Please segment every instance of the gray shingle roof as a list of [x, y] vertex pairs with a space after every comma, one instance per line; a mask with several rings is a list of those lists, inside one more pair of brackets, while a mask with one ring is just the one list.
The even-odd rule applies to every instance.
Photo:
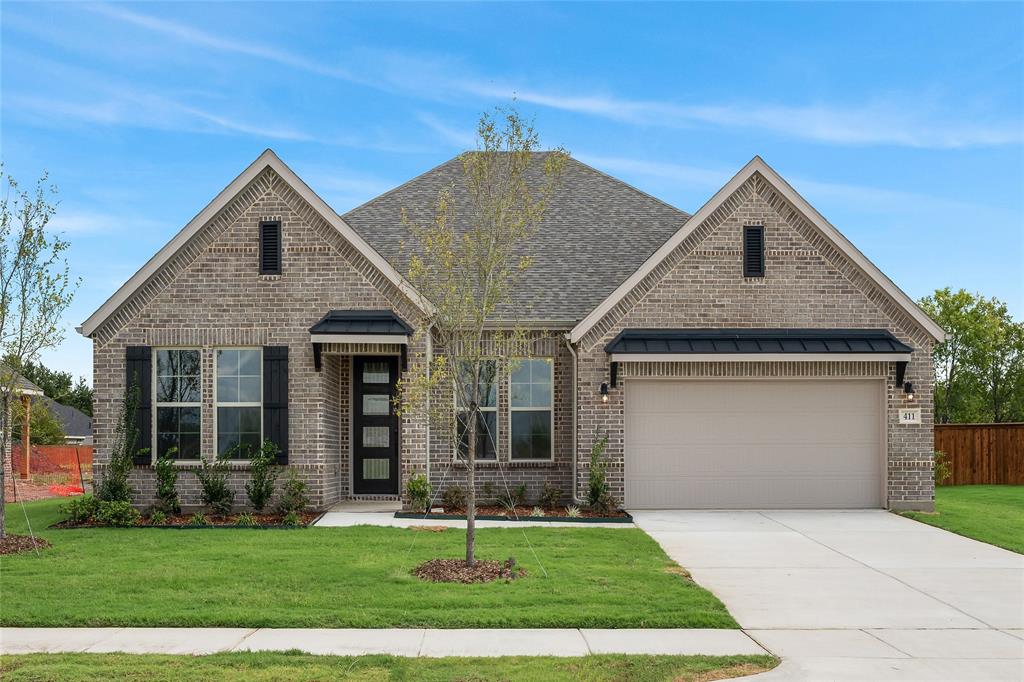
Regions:
[[[568, 160], [561, 183], [529, 248], [534, 261], [513, 294], [517, 312], [503, 311], [506, 319], [570, 322], [580, 321], [650, 256], [690, 218], [688, 214], [574, 159]], [[343, 215], [343, 219], [400, 272], [408, 272], [409, 244], [403, 253], [401, 246], [408, 233], [400, 218], [404, 207], [412, 219], [424, 225], [432, 219], [439, 190], [451, 186], [457, 206], [468, 206], [468, 196], [463, 183], [460, 159], [456, 157]], [[539, 152], [531, 166], [532, 182], [541, 183], [544, 152]], [[466, 223], [457, 219], [456, 228], [466, 229]]]
[[58, 403], [47, 397], [40, 398], [46, 405], [50, 412], [61, 424], [65, 435], [69, 437], [86, 438], [92, 435], [92, 418], [74, 407]]

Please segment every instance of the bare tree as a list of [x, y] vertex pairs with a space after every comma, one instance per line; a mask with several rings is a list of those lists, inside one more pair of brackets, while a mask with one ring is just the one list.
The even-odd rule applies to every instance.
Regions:
[[10, 443], [12, 402], [19, 393], [18, 368], [28, 362], [36, 361], [41, 350], [58, 346], [65, 336], [60, 320], [71, 301], [78, 283], [71, 279], [65, 254], [69, 244], [45, 230], [56, 211], [55, 188], [48, 184], [45, 173], [32, 191], [20, 189], [16, 181], [0, 169], [0, 184], [4, 185], [0, 206], [0, 356], [4, 357], [7, 364], [0, 368], [0, 482], [0, 537], [4, 537], [4, 477], [14, 473], [5, 471]]
[[[462, 182], [467, 200], [459, 207], [452, 187], [440, 191], [430, 223], [420, 224], [403, 208], [402, 219], [410, 234], [408, 280], [425, 300], [423, 307], [429, 310], [420, 333], [432, 333], [438, 352], [431, 362], [415, 362], [400, 383], [400, 411], [426, 413], [431, 422], [464, 447], [463, 457], [467, 474], [467, 511], [466, 564], [475, 564], [476, 463], [480, 429], [485, 428], [480, 407], [496, 377], [509, 372], [515, 362], [513, 350], [526, 353], [528, 332], [514, 319], [508, 319], [515, 284], [530, 266], [529, 241], [545, 213], [550, 198], [558, 184], [568, 155], [561, 149], [538, 155], [539, 138], [531, 123], [524, 120], [515, 109], [500, 109], [482, 115], [477, 126], [477, 149], [461, 154]], [[430, 402], [429, 395], [455, 396], [458, 409], [453, 410], [451, 399]], [[491, 329], [498, 316], [506, 317], [500, 329]]]

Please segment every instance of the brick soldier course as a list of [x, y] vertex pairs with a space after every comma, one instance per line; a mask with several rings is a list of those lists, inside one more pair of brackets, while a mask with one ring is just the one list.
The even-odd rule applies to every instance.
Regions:
[[[816, 217], [789, 200], [774, 172], [756, 158], [725, 196], [716, 196], [710, 209], [692, 217], [578, 162], [572, 162], [534, 242], [538, 256], [516, 298], [515, 318], [535, 329], [529, 353], [553, 360], [551, 459], [519, 462], [510, 458], [508, 376], [499, 380], [497, 462], [480, 462], [479, 487], [526, 484], [532, 499], [546, 483], [564, 490], [566, 500], [583, 495], [594, 434], [608, 432], [609, 478], [614, 496], [624, 498], [624, 387], [635, 377], [864, 377], [884, 379], [887, 393], [886, 504], [893, 508], [929, 509], [932, 505], [932, 345], [940, 333], [884, 276], [850, 257], [850, 250], [823, 232]], [[187, 347], [201, 350], [201, 451], [208, 458], [216, 449], [214, 386], [216, 349], [228, 347], [287, 347], [287, 463], [307, 481], [314, 506], [323, 507], [353, 496], [353, 357], [400, 354], [399, 344], [341, 341], [323, 345], [321, 369], [316, 369], [309, 328], [331, 310], [389, 310], [417, 330], [408, 339], [407, 362], [420, 363], [433, 350], [425, 335], [423, 304], [400, 276], [408, 257], [401, 249], [401, 208], [429, 211], [438, 190], [452, 179], [457, 163], [451, 161], [340, 218], [268, 150], [80, 328], [94, 343], [94, 474], [102, 477], [126, 383], [126, 354], [129, 348]], [[912, 349], [906, 371], [922, 413], [921, 424], [899, 425], [898, 409], [906, 406], [893, 361], [685, 362], [623, 362], [605, 403], [597, 388], [611, 379], [605, 345], [624, 329], [800, 328], [885, 330]], [[413, 473], [426, 471], [435, 488], [464, 482], [451, 442], [418, 415], [403, 415], [399, 435], [399, 492]], [[282, 224], [281, 274], [260, 275], [260, 223], [271, 219]], [[742, 277], [743, 227], [764, 226], [765, 277]], [[152, 503], [155, 481], [152, 465], [139, 463], [131, 474], [139, 507]], [[199, 504], [198, 480], [187, 472], [196, 463], [183, 463], [179, 486], [185, 505]], [[248, 473], [244, 462], [234, 463], [230, 482], [242, 502]], [[611, 300], [615, 290], [646, 264], [654, 265], [620, 300]], [[688, 234], [668, 253], [658, 252], [674, 235]], [[453, 401], [451, 396], [433, 395], [432, 400]]]

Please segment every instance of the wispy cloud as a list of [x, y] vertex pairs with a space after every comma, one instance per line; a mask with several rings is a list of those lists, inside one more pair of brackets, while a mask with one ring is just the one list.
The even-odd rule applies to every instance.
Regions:
[[440, 138], [461, 150], [472, 148], [476, 142], [476, 137], [470, 130], [458, 128], [449, 125], [433, 114], [425, 112], [421, 112], [417, 115], [417, 119], [435, 133]]
[[165, 228], [162, 223], [151, 219], [84, 210], [69, 209], [59, 206], [54, 217], [47, 226], [50, 231], [72, 235], [85, 235], [115, 232], [132, 232], [153, 231]]

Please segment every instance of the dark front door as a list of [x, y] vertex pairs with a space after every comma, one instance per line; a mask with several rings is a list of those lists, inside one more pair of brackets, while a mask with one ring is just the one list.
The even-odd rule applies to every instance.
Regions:
[[398, 494], [398, 446], [399, 424], [393, 405], [398, 367], [397, 357], [355, 357], [353, 365], [353, 440], [354, 494]]

